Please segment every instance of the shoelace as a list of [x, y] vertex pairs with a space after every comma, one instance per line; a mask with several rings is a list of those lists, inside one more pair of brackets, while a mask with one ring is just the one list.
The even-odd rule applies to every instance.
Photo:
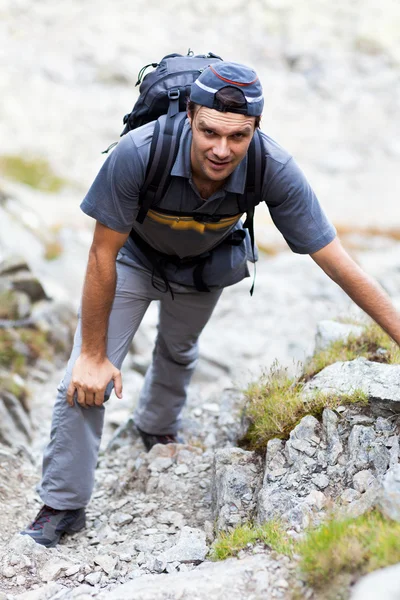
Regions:
[[61, 511], [59, 511], [45, 505], [41, 509], [33, 522], [28, 529], [34, 530], [38, 530], [42, 529], [46, 523], [50, 521], [50, 517]]

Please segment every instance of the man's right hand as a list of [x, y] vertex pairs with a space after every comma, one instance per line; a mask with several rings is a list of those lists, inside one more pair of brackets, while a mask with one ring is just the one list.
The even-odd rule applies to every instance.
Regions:
[[76, 361], [73, 369], [71, 381], [68, 387], [67, 394], [67, 401], [72, 407], [74, 403], [75, 390], [77, 394], [77, 401], [81, 406], [86, 408], [90, 406], [101, 406], [104, 401], [104, 395], [107, 385], [113, 379], [115, 392], [118, 398], [122, 398], [122, 379], [120, 370], [115, 367], [107, 358], [100, 359], [96, 359], [81, 354]]

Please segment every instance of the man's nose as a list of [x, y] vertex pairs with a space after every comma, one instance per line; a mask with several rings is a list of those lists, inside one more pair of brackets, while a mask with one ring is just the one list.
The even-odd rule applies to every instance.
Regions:
[[214, 144], [213, 151], [214, 155], [221, 161], [229, 157], [230, 151], [227, 138], [222, 138], [222, 137], [217, 140], [216, 140]]

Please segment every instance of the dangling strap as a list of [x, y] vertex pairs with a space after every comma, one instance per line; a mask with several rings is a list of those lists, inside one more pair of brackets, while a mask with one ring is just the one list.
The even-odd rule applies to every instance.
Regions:
[[252, 255], [254, 267], [253, 278], [253, 282], [250, 291], [252, 297], [255, 288], [256, 270], [255, 247], [254, 222], [254, 214], [255, 206], [261, 202], [262, 198], [262, 190], [263, 176], [265, 168], [265, 154], [259, 130], [257, 129], [252, 139], [248, 152], [246, 186], [244, 204], [244, 209], [246, 212], [246, 220], [243, 227], [248, 229], [251, 243]]

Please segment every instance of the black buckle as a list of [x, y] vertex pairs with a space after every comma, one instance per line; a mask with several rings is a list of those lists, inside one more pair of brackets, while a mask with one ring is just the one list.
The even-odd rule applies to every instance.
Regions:
[[172, 89], [168, 91], [168, 96], [170, 100], [178, 100], [180, 96], [180, 90], [178, 89]]

